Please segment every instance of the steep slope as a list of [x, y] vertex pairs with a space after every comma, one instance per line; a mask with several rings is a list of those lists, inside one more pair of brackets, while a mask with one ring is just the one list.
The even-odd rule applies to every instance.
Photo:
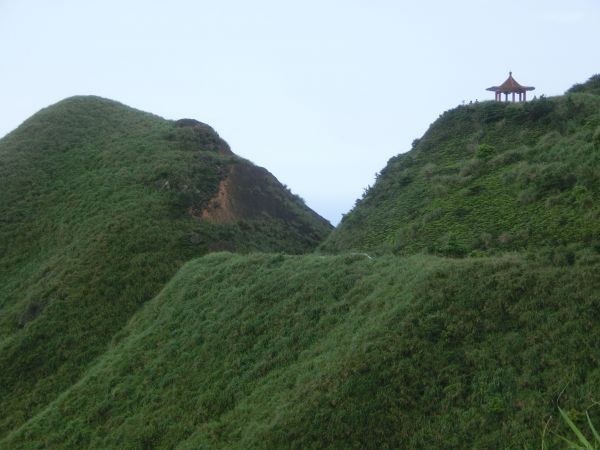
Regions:
[[[569, 430], [557, 415], [561, 405], [583, 429], [586, 425], [584, 411], [589, 410], [594, 423], [600, 423], [600, 356], [598, 349], [600, 308], [598, 196], [600, 192], [600, 104], [594, 78], [566, 96], [520, 104], [483, 103], [461, 107], [443, 114], [409, 153], [392, 159], [375, 184], [320, 249], [342, 255], [209, 254], [186, 263], [166, 285], [162, 284], [184, 260], [212, 249], [260, 250], [255, 237], [269, 250], [278, 243], [307, 248], [318, 240], [281, 205], [299, 203], [284, 190], [266, 196], [277, 184], [268, 173], [237, 159], [206, 126], [190, 120], [173, 123], [127, 110], [144, 123], [143, 133], [160, 126], [148, 150], [161, 164], [158, 174], [136, 160], [135, 183], [122, 174], [106, 186], [94, 182], [89, 195], [81, 205], [70, 184], [60, 196], [49, 197], [49, 163], [14, 165], [15, 152], [0, 153], [5, 175], [16, 178], [20, 167], [32, 171], [8, 199], [35, 207], [8, 209], [10, 221], [1, 216], [4, 283], [0, 284], [2, 336], [0, 355], [1, 448], [369, 448], [454, 449], [557, 448]], [[88, 157], [73, 153], [58, 164], [61, 171]], [[109, 167], [108, 174], [131, 173], [120, 161], [134, 146]], [[146, 197], [139, 210], [129, 194], [140, 188]], [[304, 223], [322, 223], [311, 212], [301, 208]], [[248, 178], [269, 184], [258, 191], [246, 187]], [[132, 124], [114, 142], [126, 143]], [[106, 230], [98, 224], [127, 217]], [[189, 154], [202, 156], [192, 171]], [[89, 173], [99, 170], [102, 161], [92, 161]], [[27, 185], [34, 195], [21, 197]]]
[[[33, 416], [80, 376], [90, 361], [101, 353], [113, 335], [145, 301], [150, 300], [185, 261], [215, 249], [300, 253], [310, 250], [327, 235], [331, 226], [284, 188], [271, 174], [234, 155], [211, 127], [189, 119], [173, 122], [97, 97], [74, 97], [42, 110], [0, 141], [0, 437]], [[233, 205], [226, 220], [206, 220], [202, 211], [217, 211], [219, 195]]]
[[[546, 425], [546, 448], [559, 448], [555, 432], [568, 433], [557, 417], [556, 402], [571, 412], [591, 407], [600, 394], [598, 303], [600, 292], [599, 266], [544, 267], [520, 257], [450, 259], [420, 255], [404, 258], [390, 256], [371, 259], [361, 254], [335, 257], [213, 254], [186, 264], [160, 294], [138, 312], [84, 377], [27, 423], [9, 435], [0, 445], [10, 449], [83, 448], [374, 448], [447, 449], [538, 448]], [[596, 423], [600, 418], [596, 407], [591, 416]]]
[[461, 106], [443, 114], [415, 144], [410, 152], [392, 157], [375, 182], [322, 247], [326, 252], [353, 249], [377, 253], [407, 254], [425, 252], [454, 256], [512, 250], [528, 250], [539, 253], [545, 247], [549, 256], [570, 260], [582, 249], [600, 249], [600, 98], [593, 94], [598, 77], [593, 77], [587, 84], [574, 88], [577, 92], [565, 96], [515, 104], [491, 102]]

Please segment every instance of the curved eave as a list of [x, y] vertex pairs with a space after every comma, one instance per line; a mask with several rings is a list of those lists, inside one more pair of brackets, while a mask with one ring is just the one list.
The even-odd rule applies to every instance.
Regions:
[[506, 93], [516, 93], [535, 90], [535, 87], [534, 87], [520, 86], [522, 87], [515, 88], [511, 88], [491, 87], [486, 89], [486, 90], [495, 92]]

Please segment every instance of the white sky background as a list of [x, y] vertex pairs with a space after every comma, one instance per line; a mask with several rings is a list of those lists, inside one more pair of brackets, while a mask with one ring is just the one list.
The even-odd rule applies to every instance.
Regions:
[[504, 82], [510, 69], [521, 84], [537, 86], [532, 94], [556, 95], [600, 72], [600, 3], [596, 0], [504, 0], [500, 2], [424, 0], [408, 2], [385, 0], [258, 0], [252, 1], [120, 0], [0, 0], [0, 137], [6, 134], [41, 108], [75, 94], [98, 94], [169, 119], [194, 118], [213, 126], [237, 154], [265, 167], [307, 201], [308, 205], [336, 225], [391, 157], [410, 149], [412, 140], [421, 136], [440, 113], [465, 101], [494, 99], [484, 88]]

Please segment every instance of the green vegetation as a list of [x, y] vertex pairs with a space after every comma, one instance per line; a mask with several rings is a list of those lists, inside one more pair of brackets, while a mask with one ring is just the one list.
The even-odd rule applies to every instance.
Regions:
[[219, 183], [233, 167], [250, 172], [258, 169], [232, 154], [211, 127], [197, 123], [182, 126], [98, 97], [73, 97], [41, 111], [0, 141], [0, 437], [35, 415], [65, 389], [72, 385], [143, 303], [153, 298], [184, 262], [217, 247], [243, 252], [268, 251], [298, 253], [310, 250], [329, 232], [329, 226], [266, 172], [252, 185], [253, 191], [287, 213], [284, 218], [263, 213], [221, 225], [198, 219], [189, 211], [201, 211], [218, 191]]
[[564, 96], [518, 104], [487, 102], [457, 108], [442, 115], [408, 153], [394, 157], [339, 227], [326, 238], [330, 227], [264, 170], [236, 157], [210, 127], [191, 120], [171, 122], [98, 98], [71, 98], [37, 114], [0, 143], [0, 449], [84, 448], [346, 448], [475, 449], [594, 448], [600, 416], [600, 355], [596, 349], [600, 338], [600, 100], [597, 75]]
[[518, 104], [489, 102], [459, 107], [443, 114], [409, 152], [392, 158], [379, 175], [377, 182], [357, 204], [323, 246], [323, 251], [343, 251], [352, 249], [380, 254], [390, 253], [401, 255], [423, 252], [451, 256], [490, 254], [506, 251], [529, 251], [545, 258], [563, 259], [570, 262], [579, 254], [586, 258], [600, 249], [600, 96], [579, 93], [566, 96]]
[[578, 442], [573, 441], [561, 436], [561, 439], [569, 445], [568, 449], [583, 450], [597, 450], [600, 443], [600, 435], [593, 424], [588, 413], [586, 411], [586, 416], [589, 428], [593, 436], [593, 444], [585, 435], [574, 423], [566, 412], [559, 408], [559, 411], [563, 419], [568, 425], [571, 430], [576, 437]]
[[[555, 403], [557, 396], [567, 410], [585, 406], [600, 393], [600, 374], [597, 348], [600, 330], [595, 324], [600, 288], [597, 266], [541, 267], [520, 257], [450, 259], [428, 256], [368, 258], [362, 255], [319, 256], [245, 255], [220, 254], [206, 256], [186, 264], [156, 298], [147, 303], [115, 337], [107, 350], [81, 379], [30, 421], [10, 434], [3, 443], [8, 448], [311, 448], [400, 448], [423, 449], [493, 448], [539, 448], [544, 423], [553, 416], [545, 437], [547, 448], [554, 448], [569, 431], [557, 416]], [[594, 422], [600, 417], [591, 411]]]
[[580, 84], [575, 84], [572, 88], [567, 91], [567, 93], [589, 93], [597, 95], [600, 95], [600, 74], [596, 74], [589, 79], [586, 83]]

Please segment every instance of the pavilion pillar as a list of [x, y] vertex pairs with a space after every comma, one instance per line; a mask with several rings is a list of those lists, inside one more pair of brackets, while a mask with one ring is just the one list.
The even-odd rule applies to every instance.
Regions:
[[505, 95], [505, 101], [508, 102], [508, 92], [506, 92]]
[[514, 104], [515, 100], [515, 92], [512, 92], [512, 101]]
[[524, 101], [522, 99], [522, 92], [519, 92], [519, 102], [520, 102]]

